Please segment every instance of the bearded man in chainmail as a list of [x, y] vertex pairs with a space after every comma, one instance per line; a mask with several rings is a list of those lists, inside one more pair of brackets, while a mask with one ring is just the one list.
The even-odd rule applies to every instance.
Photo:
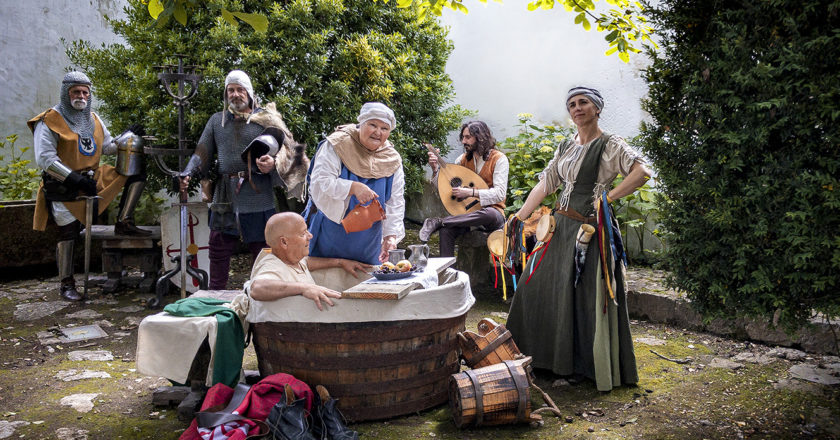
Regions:
[[81, 229], [80, 219], [84, 219], [85, 202], [79, 199], [80, 195], [99, 196], [97, 215], [105, 211], [110, 203], [124, 187], [119, 212], [115, 226], [115, 235], [149, 236], [151, 232], [135, 227], [132, 215], [142, 193], [145, 182], [145, 172], [129, 176], [120, 175], [111, 165], [100, 165], [101, 154], [116, 154], [118, 145], [138, 141], [143, 129], [134, 126], [116, 138], [112, 137], [104, 123], [91, 109], [92, 96], [90, 79], [83, 72], [69, 72], [64, 76], [61, 87], [59, 104], [45, 111], [27, 122], [34, 135], [34, 151], [37, 165], [43, 170], [42, 182], [37, 195], [33, 229], [44, 231], [50, 219], [57, 224], [59, 231], [59, 240], [57, 244], [57, 260], [60, 280], [60, 296], [66, 300], [77, 301], [84, 299], [76, 289], [73, 274], [73, 261], [74, 243]]
[[[240, 238], [248, 247], [253, 261], [262, 249], [266, 247], [264, 232], [267, 220], [276, 213], [275, 208], [273, 187], [283, 185], [275, 168], [274, 158], [267, 154], [256, 159], [257, 170], [252, 169], [242, 158], [242, 154], [255, 138], [275, 135], [263, 133], [275, 133], [250, 119], [256, 114], [263, 112], [255, 95], [251, 81], [247, 74], [239, 70], [233, 70], [226, 77], [222, 111], [211, 116], [182, 175], [180, 183], [183, 191], [192, 175], [202, 178], [202, 197], [205, 202], [210, 202], [210, 231], [209, 245], [210, 275], [209, 290], [225, 290], [229, 275], [230, 259], [239, 246]], [[206, 180], [212, 180], [212, 191], [206, 189]], [[284, 139], [278, 138], [275, 143], [282, 144]]]

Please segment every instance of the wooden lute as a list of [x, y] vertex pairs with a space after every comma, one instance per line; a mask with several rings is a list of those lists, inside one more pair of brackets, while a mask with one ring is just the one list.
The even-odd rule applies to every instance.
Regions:
[[484, 189], [488, 189], [486, 182], [476, 173], [465, 167], [455, 164], [446, 163], [434, 147], [426, 142], [425, 146], [432, 154], [436, 156], [439, 166], [437, 182], [438, 193], [445, 208], [451, 215], [460, 215], [476, 211], [482, 208], [478, 197], [470, 197], [459, 199], [452, 194], [452, 188], [457, 187], [461, 187], [479, 190]]

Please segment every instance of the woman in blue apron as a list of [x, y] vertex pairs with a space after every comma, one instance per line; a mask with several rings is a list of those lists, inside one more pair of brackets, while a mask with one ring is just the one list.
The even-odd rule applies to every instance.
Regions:
[[[320, 146], [313, 161], [309, 184], [310, 199], [303, 214], [307, 220], [313, 237], [310, 243], [310, 256], [351, 259], [370, 264], [377, 264], [387, 260], [389, 250], [396, 249], [397, 244], [405, 235], [403, 220], [405, 210], [404, 191], [404, 175], [401, 156], [387, 139], [397, 123], [393, 111], [381, 102], [364, 103], [357, 119], [359, 124], [349, 124], [338, 127]], [[367, 205], [377, 201], [385, 211], [384, 220], [374, 222], [365, 230], [347, 233], [341, 222], [358, 204]]]

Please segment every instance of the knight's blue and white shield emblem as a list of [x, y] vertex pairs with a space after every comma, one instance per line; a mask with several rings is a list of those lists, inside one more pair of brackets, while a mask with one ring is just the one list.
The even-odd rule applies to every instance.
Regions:
[[85, 138], [79, 137], [79, 150], [83, 155], [88, 156], [92, 156], [96, 151], [96, 144], [92, 138]]

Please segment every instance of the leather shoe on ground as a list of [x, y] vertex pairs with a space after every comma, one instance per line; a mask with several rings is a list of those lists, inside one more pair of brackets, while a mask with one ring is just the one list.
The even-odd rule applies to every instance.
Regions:
[[419, 239], [424, 242], [428, 242], [430, 236], [440, 228], [442, 224], [442, 219], [433, 217], [425, 220], [419, 232]]
[[139, 228], [130, 220], [126, 220], [124, 221], [117, 221], [114, 226], [114, 234], [117, 235], [142, 236], [150, 236], [153, 232]]
[[315, 422], [313, 428], [313, 432], [316, 437], [321, 440], [327, 439], [332, 440], [359, 440], [359, 436], [357, 432], [348, 428], [345, 423], [345, 419], [336, 406], [338, 400], [331, 398], [325, 387], [321, 385], [316, 385], [316, 396], [318, 396], [320, 403], [315, 411]]
[[60, 296], [64, 299], [68, 301], [73, 301], [75, 302], [84, 300], [86, 298], [76, 290], [74, 277], [69, 277], [62, 280], [60, 286]]
[[284, 396], [272, 409], [266, 421], [269, 426], [269, 431], [273, 440], [316, 440], [310, 432], [305, 408], [306, 400], [303, 398], [295, 400], [295, 393], [287, 383], [284, 388]]

